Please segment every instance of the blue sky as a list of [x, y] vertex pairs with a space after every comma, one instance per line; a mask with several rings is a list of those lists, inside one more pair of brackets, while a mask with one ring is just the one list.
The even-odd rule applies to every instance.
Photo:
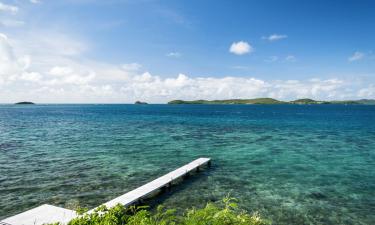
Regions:
[[0, 32], [3, 36], [0, 48], [3, 60], [0, 66], [0, 102], [30, 99], [39, 102], [131, 102], [137, 100], [156, 102], [165, 102], [172, 99], [273, 97], [287, 100], [302, 97], [325, 99], [342, 99], [375, 98], [375, 1], [174, 1], [123, 1], [109, 0], [105, 1], [83, 0], [18, 0], [10, 1], [0, 0]]

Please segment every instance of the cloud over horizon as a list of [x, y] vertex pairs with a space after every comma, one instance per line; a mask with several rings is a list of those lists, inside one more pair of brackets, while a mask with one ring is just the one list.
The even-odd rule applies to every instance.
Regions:
[[[11, 45], [12, 41], [5, 34], [0, 34], [0, 101], [6, 103], [27, 100], [46, 103], [80, 103], [85, 102], [90, 103], [105, 102], [110, 103], [119, 102], [130, 103], [140, 99], [153, 103], [162, 103], [174, 99], [184, 99], [188, 100], [199, 99], [218, 99], [243, 98], [270, 97], [285, 100], [308, 97], [318, 99], [374, 98], [375, 92], [375, 86], [361, 84], [354, 90], [350, 81], [335, 78], [329, 79], [287, 80], [265, 80], [253, 77], [234, 77], [230, 76], [220, 77], [193, 77], [183, 74], [179, 74], [175, 77], [165, 77], [154, 75], [146, 71], [142, 71], [142, 66], [138, 63], [132, 63], [117, 65], [88, 60], [84, 62], [78, 63], [70, 59], [71, 55], [61, 52], [51, 58], [51, 55], [39, 55], [35, 57], [17, 54], [17, 46]], [[44, 61], [48, 61], [48, 65], [42, 65]], [[49, 61], [56, 64], [50, 65]]]

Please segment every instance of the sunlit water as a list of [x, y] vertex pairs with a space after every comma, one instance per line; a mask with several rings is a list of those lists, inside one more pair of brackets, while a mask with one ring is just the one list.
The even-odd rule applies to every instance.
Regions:
[[185, 208], [195, 206], [203, 206], [205, 202], [218, 200], [229, 193], [240, 200], [240, 205], [250, 211], [257, 211], [265, 218], [272, 220], [276, 224], [375, 224], [375, 106], [338, 106], [332, 105], [300, 106], [274, 105], [268, 106], [242, 105], [48, 105], [24, 106], [2, 105], [0, 109], [0, 218], [4, 218], [44, 203], [48, 203], [65, 207], [77, 202], [82, 206], [93, 207], [145, 183], [198, 157], [205, 156], [213, 158], [213, 167], [173, 189], [172, 193], [158, 200], [170, 207]]

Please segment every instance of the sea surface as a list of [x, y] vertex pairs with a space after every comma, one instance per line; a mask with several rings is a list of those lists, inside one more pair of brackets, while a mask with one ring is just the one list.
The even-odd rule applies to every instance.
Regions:
[[167, 206], [182, 209], [194, 206], [201, 207], [208, 201], [217, 201], [229, 194], [238, 199], [241, 207], [252, 212], [258, 212], [262, 217], [279, 224], [375, 224], [375, 106], [347, 105], [162, 105], [0, 105], [0, 220], [44, 203], [67, 207], [78, 205], [91, 208], [137, 187], [199, 157], [211, 157], [214, 161], [212, 167], [173, 188], [171, 193], [162, 196], [157, 201]]

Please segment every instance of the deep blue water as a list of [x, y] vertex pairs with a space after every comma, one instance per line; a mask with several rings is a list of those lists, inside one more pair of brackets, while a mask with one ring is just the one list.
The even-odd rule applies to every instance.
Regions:
[[256, 211], [276, 224], [375, 224], [375, 106], [317, 105], [313, 106], [263, 105], [44, 105], [26, 106], [0, 105], [0, 218], [4, 218], [44, 203], [48, 203], [65, 207], [78, 203], [82, 206], [93, 207], [143, 184], [198, 157], [204, 156], [213, 158], [213, 167], [174, 189], [173, 193], [160, 200], [168, 206], [182, 208], [194, 206], [203, 206], [204, 202], [220, 199], [229, 193], [238, 198], [242, 207], [250, 211]]

